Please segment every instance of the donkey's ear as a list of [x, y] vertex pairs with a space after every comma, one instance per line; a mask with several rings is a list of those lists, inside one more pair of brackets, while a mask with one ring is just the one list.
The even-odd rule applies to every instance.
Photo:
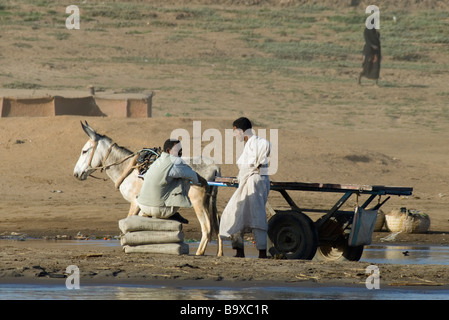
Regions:
[[81, 124], [84, 131], [92, 140], [97, 141], [99, 137], [99, 136], [94, 129], [92, 129], [88, 124], [86, 120], [84, 125], [82, 121], [81, 120]]

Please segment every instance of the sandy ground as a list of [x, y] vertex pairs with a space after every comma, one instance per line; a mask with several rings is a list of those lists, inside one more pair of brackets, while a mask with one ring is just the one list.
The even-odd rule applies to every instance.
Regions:
[[[180, 256], [170, 255], [124, 254], [119, 247], [102, 244], [66, 245], [52, 241], [29, 241], [2, 241], [2, 266], [0, 270], [0, 283], [19, 283], [40, 284], [49, 283], [65, 285], [65, 278], [73, 272], [65, 270], [68, 266], [75, 265], [80, 269], [80, 282], [87, 284], [160, 284], [164, 281], [181, 286], [249, 286], [263, 284], [268, 286], [311, 285], [348, 286], [346, 285], [365, 287], [366, 279], [371, 274], [366, 271], [370, 263], [364, 262], [321, 262], [301, 260], [293, 260], [257, 259], [255, 250], [247, 249], [248, 258], [233, 258], [231, 250], [227, 248], [225, 257], [216, 257], [209, 250], [206, 256], [184, 255]], [[423, 287], [440, 289], [449, 287], [449, 277], [446, 266], [438, 265], [405, 265], [379, 264], [380, 284], [384, 287], [405, 287], [410, 288]]]
[[[448, 72], [387, 68], [382, 71], [382, 80], [393, 85], [375, 87], [369, 81], [358, 87], [355, 81], [359, 68], [349, 68], [345, 74], [332, 69], [299, 68], [305, 78], [290, 78], [280, 73], [261, 74], [254, 70], [246, 70], [243, 75], [223, 63], [179, 66], [165, 64], [149, 66], [125, 63], [101, 63], [101, 58], [111, 54], [100, 49], [103, 44], [121, 42], [123, 47], [157, 57], [181, 52], [196, 57], [209, 52], [239, 57], [255, 53], [229, 34], [208, 33], [192, 42], [177, 42], [172, 49], [163, 36], [168, 31], [161, 26], [150, 40], [154, 50], [148, 53], [140, 40], [145, 34], [129, 35], [126, 30], [93, 32], [85, 40], [99, 46], [87, 45], [88, 55], [99, 59], [75, 60], [64, 65], [62, 58], [68, 55], [73, 44], [83, 40], [83, 33], [71, 35], [72, 44], [50, 37], [38, 36], [44, 45], [32, 45], [41, 55], [23, 46], [7, 46], [1, 57], [5, 70], [0, 79], [3, 84], [12, 82], [11, 77], [26, 82], [48, 83], [48, 89], [26, 90], [28, 94], [44, 94], [62, 88], [71, 93], [78, 93], [93, 82], [113, 89], [134, 86], [155, 89], [153, 119], [90, 118], [73, 116], [60, 116], [52, 118], [0, 118], [0, 235], [23, 234], [34, 238], [85, 235], [96, 238], [119, 236], [118, 221], [127, 215], [128, 204], [115, 189], [111, 181], [92, 179], [82, 182], [75, 179], [71, 173], [87, 137], [81, 129], [80, 120], [86, 120], [100, 133], [107, 135], [120, 145], [133, 150], [161, 145], [175, 128], [184, 128], [192, 134], [193, 121], [201, 121], [202, 132], [211, 127], [223, 133], [237, 117], [244, 115], [255, 121], [257, 129], [278, 129], [279, 168], [272, 180], [410, 186], [414, 188], [413, 196], [393, 198], [382, 207], [386, 211], [402, 207], [421, 210], [431, 215], [430, 233], [414, 235], [399, 234], [396, 242], [448, 244], [449, 166], [447, 143], [449, 136], [449, 122], [435, 111], [447, 107]], [[130, 281], [142, 282], [161, 279], [186, 280], [240, 281], [310, 282], [364, 284], [366, 263], [348, 262], [343, 264], [308, 261], [237, 259], [228, 256], [217, 258], [210, 254], [204, 257], [184, 256], [125, 254], [118, 248], [62, 248], [45, 243], [28, 241], [0, 241], [0, 282], [21, 280], [36, 281], [62, 276], [67, 265], [77, 264], [84, 279], [94, 279], [120, 283]], [[381, 269], [384, 283], [417, 283], [423, 285], [449, 285], [448, 267], [384, 265]], [[335, 195], [297, 193], [293, 196], [300, 206], [328, 208], [336, 201]], [[199, 225], [191, 208], [180, 211], [190, 222], [184, 229], [186, 239], [200, 239]], [[2, 36], [2, 43], [15, 43], [17, 35], [13, 31], [17, 27], [22, 38], [29, 32], [37, 32], [35, 28], [10, 26]], [[222, 187], [219, 192], [218, 207], [222, 211], [233, 191]], [[286, 205], [278, 194], [272, 193], [269, 200], [273, 207], [284, 209]], [[237, 172], [236, 165], [222, 165], [222, 176], [234, 176]], [[430, 112], [412, 112], [406, 108], [416, 108], [416, 102]], [[447, 61], [447, 52], [433, 57], [437, 63]], [[315, 79], [324, 75], [335, 77], [331, 83]], [[343, 98], [352, 102], [341, 106], [332, 101]], [[389, 233], [382, 232], [374, 235], [375, 242]], [[172, 16], [159, 14], [158, 19], [175, 20]], [[18, 91], [4, 89], [2, 94], [13, 95]], [[207, 47], [207, 42], [215, 38], [214, 48]], [[347, 207], [353, 207], [357, 201], [352, 198]], [[20, 53], [23, 63], [17, 63], [16, 57]], [[399, 110], [390, 109], [392, 100]], [[105, 174], [97, 173], [97, 177], [107, 178]]]
[[[119, 236], [118, 221], [127, 215], [128, 206], [110, 181], [91, 179], [82, 182], [75, 179], [71, 173], [81, 147], [87, 139], [76, 117], [60, 117], [53, 119], [1, 119], [4, 139], [2, 156], [7, 157], [2, 169], [2, 186], [3, 190], [1, 222], [3, 239], [15, 234], [25, 234], [30, 237], [52, 239], [59, 236], [76, 237], [78, 233], [92, 239]], [[238, 259], [232, 257], [233, 252], [226, 252], [225, 257], [217, 258], [210, 250], [205, 257], [194, 256], [194, 250], [187, 256], [124, 254], [120, 248], [77, 246], [57, 246], [65, 240], [51, 241], [33, 241], [1, 240], [0, 282], [28, 281], [34, 282], [56, 277], [55, 281], [60, 281], [68, 265], [76, 264], [80, 269], [83, 281], [105, 281], [109, 283], [148, 282], [159, 280], [190, 280], [229, 281], [237, 285], [242, 281], [272, 281], [278, 284], [294, 282], [333, 283], [362, 285], [367, 277], [364, 270], [368, 264], [356, 262], [336, 263], [324, 263], [312, 261], [263, 260], [253, 258]], [[413, 186], [417, 189], [413, 196], [406, 199], [394, 198], [384, 205], [386, 210], [404, 206], [423, 209], [431, 215], [431, 231], [426, 234], [399, 234], [395, 243], [430, 244], [449, 244], [448, 223], [444, 212], [445, 198], [425, 191], [431, 182], [412, 183], [410, 172], [415, 165], [406, 165], [408, 174], [404, 179], [402, 167], [391, 160], [388, 182]], [[178, 127], [191, 125], [191, 119], [87, 119], [94, 127], [112, 137], [119, 136], [115, 141], [131, 147], [148, 146], [147, 137], [140, 132], [154, 132], [150, 141], [161, 141], [167, 132], [156, 132], [158, 128], [170, 125]], [[449, 285], [449, 277], [446, 266], [394, 265], [382, 265], [382, 281], [389, 284]], [[281, 152], [280, 159], [285, 159], [278, 172], [286, 181], [301, 181], [302, 173], [290, 174], [313, 166], [305, 161], [295, 162], [292, 154]], [[309, 206], [330, 207], [336, 200], [335, 195], [324, 197], [320, 194], [307, 193], [298, 196], [291, 193], [299, 203], [305, 203]], [[192, 209], [184, 209], [180, 211], [191, 222], [184, 227], [185, 239], [200, 239], [200, 228]], [[232, 193], [232, 189], [220, 188], [218, 208], [222, 209]], [[227, 127], [229, 120], [202, 119], [203, 123], [213, 124], [222, 129]], [[286, 204], [273, 192], [268, 201], [275, 207], [285, 208]], [[307, 148], [307, 140], [320, 141], [320, 146], [332, 144], [317, 137], [309, 138], [301, 136], [301, 147]], [[281, 145], [294, 139], [295, 133], [285, 129]], [[418, 165], [417, 176], [425, 167], [429, 175], [433, 175], [431, 162], [427, 162], [428, 166]], [[233, 175], [236, 169], [231, 164], [223, 168], [224, 174]], [[390, 234], [385, 231], [374, 234], [374, 242]], [[350, 181], [345, 174], [326, 181]], [[367, 166], [375, 172], [379, 169], [375, 163]], [[378, 181], [377, 177], [372, 176], [365, 181]], [[127, 124], [126, 131], [118, 127], [123, 124]], [[97, 173], [98, 177], [107, 178], [105, 174]], [[359, 172], [367, 169], [355, 167]], [[314, 176], [308, 169], [307, 175]], [[326, 152], [332, 152], [330, 148], [326, 148]], [[337, 147], [335, 153], [342, 152]], [[24, 140], [24, 144], [15, 141]], [[321, 174], [317, 168], [317, 177]], [[355, 204], [355, 198], [349, 205]]]

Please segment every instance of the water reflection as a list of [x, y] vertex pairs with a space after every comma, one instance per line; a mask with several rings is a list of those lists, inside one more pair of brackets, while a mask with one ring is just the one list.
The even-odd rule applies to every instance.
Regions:
[[362, 257], [360, 261], [373, 263], [376, 264], [384, 263], [395, 264], [432, 264], [449, 265], [449, 246], [410, 245], [406, 246], [396, 245], [390, 245], [386, 246], [380, 245], [372, 245], [365, 248]]
[[363, 287], [304, 287], [300, 285], [288, 287], [266, 287], [244, 288], [209, 287], [198, 288], [188, 287], [144, 286], [97, 286], [91, 285], [83, 286], [78, 290], [67, 290], [64, 286], [48, 285], [25, 285], [0, 285], [0, 300], [95, 300], [99, 299], [106, 300], [232, 300], [236, 301], [243, 300], [335, 300], [375, 300], [379, 299], [386, 300], [396, 300], [403, 299], [412, 300], [416, 299], [423, 300], [449, 300], [449, 290], [434, 290], [402, 289], [381, 288], [380, 290], [369, 290]]
[[[366, 246], [360, 261], [378, 264], [386, 263], [391, 264], [434, 264], [449, 265], [449, 246], [410, 245], [385, 245], [377, 244], [375, 245]], [[258, 252], [253, 244], [248, 242], [249, 243], [245, 243], [245, 256], [251, 258], [257, 258]], [[217, 246], [216, 242], [213, 241], [207, 245], [206, 255], [215, 255]], [[231, 248], [230, 242], [224, 241], [224, 251], [227, 256], [231, 256], [235, 253]], [[195, 252], [199, 243], [195, 242], [189, 244], [191, 252]]]

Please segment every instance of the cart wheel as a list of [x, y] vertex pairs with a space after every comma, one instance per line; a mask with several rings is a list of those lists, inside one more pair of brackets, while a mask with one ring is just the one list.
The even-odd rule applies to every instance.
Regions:
[[323, 245], [318, 247], [314, 260], [323, 261], [359, 261], [363, 253], [364, 246], [356, 246], [354, 247], [350, 246], [346, 243], [334, 247], [330, 245]]
[[359, 261], [362, 255], [364, 247], [363, 245], [361, 246], [352, 247], [348, 245], [347, 234], [345, 235], [342, 225], [333, 219], [329, 219], [319, 228], [318, 233], [320, 239], [333, 238], [337, 237], [339, 239], [334, 243], [329, 243], [321, 244], [318, 248], [314, 260], [323, 261]]
[[270, 251], [270, 253], [278, 253], [283, 254], [289, 259], [304, 259], [311, 260], [315, 255], [318, 244], [318, 235], [313, 221], [307, 216], [301, 212], [297, 211], [278, 211], [268, 222], [268, 236], [273, 244], [273, 247]]

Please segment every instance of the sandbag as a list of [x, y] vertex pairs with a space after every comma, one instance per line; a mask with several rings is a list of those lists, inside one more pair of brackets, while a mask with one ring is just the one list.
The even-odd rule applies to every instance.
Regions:
[[163, 254], [174, 254], [176, 255], [189, 254], [189, 245], [185, 243], [168, 243], [164, 244], [149, 244], [145, 245], [133, 246], [125, 245], [123, 248], [125, 253], [140, 253]]
[[173, 220], [161, 219], [145, 217], [137, 216], [130, 216], [130, 217], [123, 219], [119, 221], [119, 228], [124, 235], [129, 232], [142, 231], [182, 231], [182, 225], [180, 222]]
[[179, 243], [184, 241], [184, 235], [182, 231], [139, 231], [135, 232], [129, 232], [121, 236], [121, 246], [128, 245], [141, 245], [150, 244], [173, 243]]
[[367, 245], [371, 244], [373, 231], [374, 229], [377, 217], [377, 210], [365, 210], [360, 207], [356, 207], [352, 225], [348, 240], [348, 246], [354, 246]]

